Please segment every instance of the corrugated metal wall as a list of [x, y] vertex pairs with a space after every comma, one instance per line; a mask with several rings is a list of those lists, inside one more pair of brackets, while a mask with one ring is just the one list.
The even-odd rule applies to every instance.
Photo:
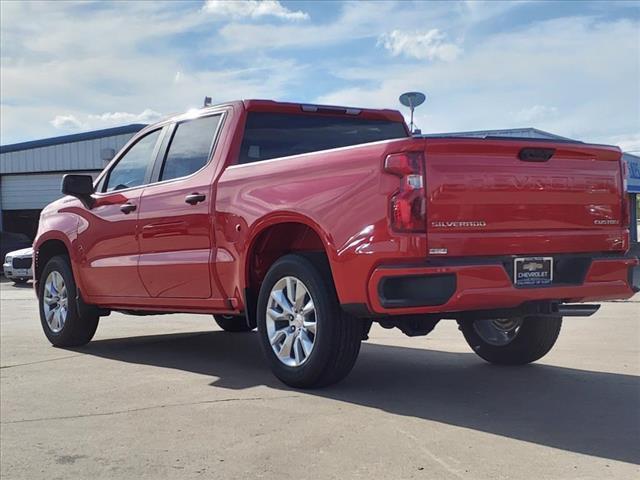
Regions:
[[0, 175], [11, 173], [66, 171], [104, 169], [105, 163], [101, 158], [101, 150], [105, 148], [112, 148], [117, 152], [135, 133], [117, 135], [70, 143], [28, 149], [0, 154]]
[[[57, 199], [62, 197], [61, 188], [62, 178], [65, 172], [60, 173], [46, 174], [14, 175], [5, 175], [0, 178], [0, 198], [3, 210], [20, 210], [41, 209], [49, 203]], [[77, 171], [73, 173], [83, 173], [90, 174], [95, 179], [99, 173], [99, 171], [88, 172], [84, 171]]]

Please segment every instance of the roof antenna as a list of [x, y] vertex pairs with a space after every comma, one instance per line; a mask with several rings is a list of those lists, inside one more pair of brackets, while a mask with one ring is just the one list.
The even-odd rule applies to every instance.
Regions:
[[212, 98], [208, 96], [206, 96], [204, 97], [203, 108], [210, 107], [212, 104]]
[[420, 92], [407, 92], [400, 95], [399, 100], [401, 104], [410, 108], [411, 116], [410, 126], [410, 130], [412, 134], [419, 134], [422, 132], [418, 129], [414, 129], [414, 111], [415, 107], [419, 106], [424, 103], [426, 99], [426, 95]]

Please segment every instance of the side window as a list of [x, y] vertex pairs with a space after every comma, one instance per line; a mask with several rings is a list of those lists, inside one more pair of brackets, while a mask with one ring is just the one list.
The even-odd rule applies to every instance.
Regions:
[[153, 154], [162, 130], [160, 129], [146, 135], [139, 140], [124, 154], [108, 174], [105, 191], [109, 192], [132, 187], [139, 186], [144, 184], [147, 170], [154, 159]]
[[159, 180], [167, 180], [187, 176], [201, 169], [209, 160], [214, 137], [221, 119], [221, 115], [214, 115], [179, 123], [176, 127], [170, 144], [166, 156]]

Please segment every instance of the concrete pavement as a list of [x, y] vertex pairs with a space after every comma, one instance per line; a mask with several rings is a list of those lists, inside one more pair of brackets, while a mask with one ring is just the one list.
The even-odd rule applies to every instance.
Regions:
[[220, 331], [209, 316], [187, 315], [136, 317], [114, 314], [101, 320], [95, 340], [81, 349], [65, 350], [50, 347], [40, 329], [35, 298], [31, 289], [0, 283], [0, 476], [4, 479], [294, 478], [298, 479], [401, 478], [432, 479], [571, 479], [640, 478], [640, 302], [606, 303], [594, 317], [567, 319], [555, 349], [537, 364], [523, 367], [497, 367], [486, 364], [470, 351], [453, 322], [441, 322], [429, 337], [407, 338], [397, 331], [374, 328], [351, 375], [339, 385], [321, 390], [295, 391], [275, 380], [263, 361], [255, 334], [233, 334]]

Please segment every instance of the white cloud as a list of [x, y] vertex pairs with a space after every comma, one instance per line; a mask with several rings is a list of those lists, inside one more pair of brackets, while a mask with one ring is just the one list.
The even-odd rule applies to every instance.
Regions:
[[80, 130], [85, 128], [85, 124], [84, 124], [73, 115], [56, 115], [50, 122], [56, 129], [67, 130]]
[[[370, 4], [359, 2], [347, 2], [341, 6], [339, 15], [334, 21], [319, 23], [311, 22], [303, 24], [251, 24], [232, 22], [222, 26], [210, 43], [214, 46], [216, 53], [234, 54], [245, 51], [249, 55], [255, 55], [256, 51], [287, 49], [302, 50], [307, 47], [316, 48], [337, 45], [347, 42], [366, 39], [374, 46], [375, 39], [388, 28], [388, 24], [407, 24], [413, 28], [437, 15], [442, 7], [436, 4], [429, 4], [429, 10], [416, 17], [407, 18], [403, 9], [399, 9], [397, 2], [377, 1]], [[365, 49], [353, 57], [366, 56], [372, 52]], [[316, 56], [313, 61], [330, 61], [330, 57], [321, 59]]]
[[256, 51], [247, 56], [210, 61], [206, 51], [212, 43], [209, 38], [183, 46], [170, 43], [176, 35], [197, 31], [207, 33], [211, 30], [212, 20], [199, 6], [178, 2], [128, 2], [100, 4], [101, 14], [97, 15], [86, 6], [70, 2], [20, 3], [2, 4], [1, 26], [0, 113], [1, 143], [5, 144], [55, 135], [63, 131], [103, 128], [121, 123], [155, 121], [154, 115], [144, 111], [178, 113], [201, 105], [205, 95], [212, 96], [216, 102], [247, 98], [284, 98], [302, 84], [306, 66], [290, 58], [278, 58]]
[[518, 6], [524, 3], [530, 2], [533, 0], [514, 0], [506, 1], [484, 0], [464, 0], [463, 2], [455, 4], [457, 8], [466, 21], [478, 22], [504, 14], [505, 12]]
[[379, 43], [394, 56], [403, 56], [423, 60], [433, 60], [452, 61], [456, 59], [462, 51], [460, 47], [453, 43], [445, 42], [446, 36], [437, 29], [432, 29], [425, 32], [406, 32], [398, 30], [394, 30], [390, 33], [386, 33], [379, 37]]
[[244, 18], [276, 17], [285, 20], [291, 20], [296, 21], [309, 19], [309, 15], [305, 12], [298, 10], [294, 11], [284, 7], [278, 0], [207, 0], [203, 7], [203, 11], [219, 17]]
[[554, 117], [558, 115], [558, 109], [552, 106], [538, 105], [534, 105], [534, 106], [527, 108], [521, 110], [515, 114], [515, 120], [522, 122], [536, 122], [546, 120], [550, 118]]
[[151, 109], [148, 108], [137, 114], [126, 112], [107, 112], [100, 114], [89, 114], [87, 118], [91, 121], [96, 121], [116, 125], [128, 123], [151, 123], [159, 120], [162, 116], [162, 114]]
[[615, 145], [620, 147], [623, 152], [629, 152], [635, 155], [640, 155], [640, 133], [632, 133], [624, 135], [615, 135], [603, 137], [595, 137], [594, 142]]
[[163, 115], [151, 109], [147, 108], [139, 113], [121, 112], [107, 112], [99, 114], [86, 114], [80, 113], [55, 115], [53, 119], [49, 122], [54, 128], [71, 132], [105, 128], [126, 124], [137, 123], [153, 123], [161, 119]]
[[[0, 122], [2, 144], [59, 134], [53, 122], [65, 129], [97, 128], [134, 121], [147, 110], [169, 113], [200, 106], [204, 95], [212, 96], [215, 102], [243, 98], [261, 98], [399, 109], [398, 94], [410, 90], [426, 91], [429, 99], [416, 111], [418, 126], [426, 132], [519, 127], [530, 117], [526, 124], [573, 138], [632, 146], [640, 120], [638, 19], [621, 11], [615, 15], [575, 9], [577, 17], [565, 15], [550, 21], [524, 20], [516, 2], [492, 2], [470, 5], [432, 2], [414, 3], [412, 16], [401, 3], [379, 1], [338, 3], [334, 13], [300, 22], [269, 14], [237, 16], [204, 11], [201, 4], [186, 2], [120, 2], [116, 3], [34, 2], [3, 2], [1, 19]], [[389, 48], [403, 40], [402, 35], [391, 38], [394, 28], [425, 39], [418, 41], [407, 39], [397, 55], [375, 43], [386, 31]], [[282, 2], [281, 7], [294, 11], [305, 8]], [[440, 48], [449, 44], [465, 52]], [[513, 12], [515, 24], [503, 15]], [[431, 27], [447, 38], [429, 32]]]
[[[466, 47], [464, 55], [454, 62], [397, 62], [373, 69], [367, 64], [348, 66], [338, 72], [349, 85], [318, 96], [314, 101], [322, 103], [389, 108], [398, 108], [406, 114], [407, 110], [398, 103], [398, 95], [404, 91], [417, 90], [427, 92], [427, 102], [416, 111], [416, 124], [426, 133], [523, 127], [522, 121], [516, 119], [516, 112], [540, 115], [527, 125], [579, 140], [633, 146], [633, 139], [640, 123], [640, 90], [637, 85], [640, 74], [640, 45], [637, 41], [640, 24], [635, 20], [606, 21], [588, 17], [568, 17], [542, 22], [534, 22], [520, 29], [487, 35]], [[547, 107], [532, 110], [532, 105]]]

